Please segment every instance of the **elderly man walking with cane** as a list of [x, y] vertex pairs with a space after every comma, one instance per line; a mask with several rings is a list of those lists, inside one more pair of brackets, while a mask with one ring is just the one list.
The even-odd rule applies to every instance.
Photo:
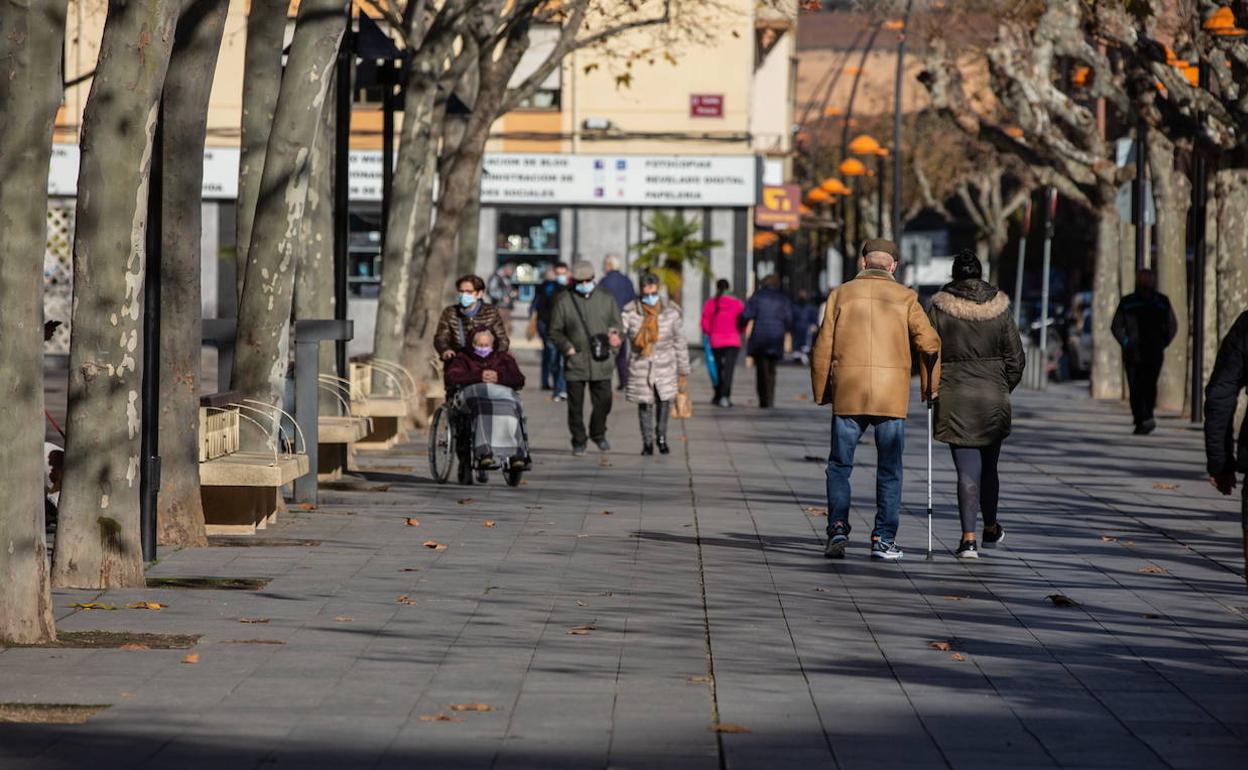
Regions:
[[[831, 293], [811, 356], [812, 391], [817, 404], [833, 404], [831, 449], [826, 470], [828, 506], [828, 540], [823, 554], [828, 558], [843, 558], [851, 529], [848, 519], [851, 500], [850, 478], [856, 445], [869, 426], [873, 427], [877, 454], [876, 498], [877, 510], [871, 540], [871, 559], [896, 560], [904, 555], [895, 541], [899, 524], [903, 471], [904, 423], [908, 410], [912, 367], [911, 346], [932, 357], [939, 354], [940, 342], [914, 292], [893, 279], [898, 265], [898, 248], [890, 241], [874, 238], [863, 243], [857, 276]], [[919, 368], [924, 393], [937, 397], [940, 369], [938, 358], [931, 370]]]

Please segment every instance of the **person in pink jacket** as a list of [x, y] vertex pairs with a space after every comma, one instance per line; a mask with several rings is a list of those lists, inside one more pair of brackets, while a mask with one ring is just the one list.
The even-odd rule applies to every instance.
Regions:
[[741, 344], [739, 320], [745, 306], [742, 301], [728, 293], [730, 285], [726, 279], [719, 279], [716, 285], [716, 294], [703, 305], [701, 328], [710, 347], [718, 374], [712, 404], [723, 407], [731, 407], [731, 394], [734, 369]]

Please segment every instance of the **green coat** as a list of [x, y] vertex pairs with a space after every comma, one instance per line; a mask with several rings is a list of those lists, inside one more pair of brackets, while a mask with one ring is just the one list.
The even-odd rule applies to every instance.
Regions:
[[928, 312], [931, 322], [941, 339], [941, 374], [938, 399], [935, 404], [934, 433], [936, 439], [955, 446], [972, 447], [986, 446], [1002, 440], [1011, 432], [1010, 394], [1022, 378], [1024, 359], [1019, 332], [1012, 318], [1008, 298], [996, 288], [980, 280], [971, 279], [948, 284], [934, 296]]
[[[561, 353], [566, 356], [569, 349], [575, 349], [575, 354], [565, 359], [565, 378], [570, 381], [611, 380], [616, 370], [615, 356], [617, 351], [612, 349], [610, 357], [604, 361], [593, 361], [590, 352], [589, 336], [586, 332], [587, 325], [590, 334], [607, 334], [611, 331], [621, 331], [622, 325], [620, 309], [614, 298], [599, 286], [587, 298], [573, 289], [560, 293], [554, 303], [548, 334]], [[581, 313], [585, 318], [582, 324]], [[581, 315], [576, 311], [579, 306]]]

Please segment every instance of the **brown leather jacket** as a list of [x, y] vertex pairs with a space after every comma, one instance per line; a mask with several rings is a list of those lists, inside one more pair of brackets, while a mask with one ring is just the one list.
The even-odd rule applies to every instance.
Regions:
[[435, 331], [434, 346], [439, 355], [448, 350], [458, 352], [466, 348], [471, 348], [471, 341], [468, 337], [474, 328], [487, 327], [493, 332], [495, 339], [495, 349], [500, 352], [506, 352], [509, 348], [509, 337], [506, 326], [497, 307], [482, 301], [481, 307], [472, 318], [464, 316], [458, 304], [447, 306], [442, 312]]
[[[914, 291], [896, 282], [890, 273], [884, 270], [866, 269], [831, 293], [811, 356], [811, 374], [814, 399], [820, 404], [832, 403], [836, 413], [842, 415], [866, 415], [905, 418], [908, 411], [912, 365], [911, 344], [923, 352], [939, 353], [940, 341]], [[933, 372], [932, 393], [938, 392], [940, 369], [939, 360]], [[921, 379], [926, 389], [926, 373], [920, 365]]]

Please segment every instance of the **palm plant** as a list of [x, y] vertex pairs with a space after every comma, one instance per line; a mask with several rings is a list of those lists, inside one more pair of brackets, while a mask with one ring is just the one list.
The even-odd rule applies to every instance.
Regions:
[[709, 276], [709, 251], [723, 244], [720, 240], [701, 240], [701, 223], [697, 217], [686, 219], [683, 210], [676, 210], [674, 214], [658, 211], [645, 224], [651, 236], [631, 247], [638, 253], [633, 265], [639, 270], [657, 275], [665, 286], [672, 301], [679, 303], [683, 284], [683, 272], [686, 266], [699, 270]]

